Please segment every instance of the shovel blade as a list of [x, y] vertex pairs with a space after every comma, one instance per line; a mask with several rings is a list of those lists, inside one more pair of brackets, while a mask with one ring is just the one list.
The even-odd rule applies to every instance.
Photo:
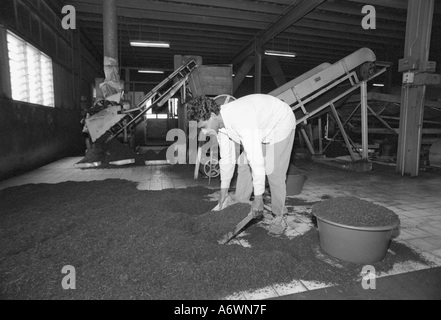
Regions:
[[242, 221], [237, 224], [234, 230], [234, 231], [227, 233], [222, 239], [218, 240], [218, 243], [222, 245], [226, 244], [240, 232], [247, 225], [254, 219], [259, 216], [259, 212], [257, 212], [251, 211]]

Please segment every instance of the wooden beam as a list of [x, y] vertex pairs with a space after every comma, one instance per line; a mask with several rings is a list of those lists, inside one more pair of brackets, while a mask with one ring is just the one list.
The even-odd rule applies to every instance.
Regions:
[[[420, 155], [424, 114], [426, 85], [413, 85], [403, 84], [403, 90], [401, 107], [400, 126], [397, 161], [397, 173], [403, 175], [409, 175], [416, 178], [419, 174]], [[404, 55], [405, 59], [419, 59], [420, 63], [428, 62], [431, 40], [431, 36], [434, 6], [434, 0], [409, 0], [408, 15], [405, 49]]]
[[255, 60], [255, 65], [254, 72], [255, 70], [254, 81], [254, 93], [261, 93], [262, 89], [262, 50], [261, 48], [257, 48], [256, 47], [254, 56]]
[[[345, 3], [330, 2], [326, 2], [321, 5], [317, 9], [329, 12], [352, 15], [361, 16], [361, 7], [357, 3], [353, 3], [352, 5]], [[377, 10], [377, 19], [380, 20], [392, 21], [401, 22], [405, 24], [407, 19], [407, 11], [403, 9], [402, 14], [398, 12], [393, 15], [380, 11], [382, 10]]]
[[[362, 16], [360, 10], [360, 15], [345, 15], [327, 12], [312, 12], [305, 16], [305, 19], [313, 20], [317, 20], [321, 23], [330, 23], [345, 27], [348, 31], [353, 32], [367, 33], [371, 35], [373, 34], [372, 31], [368, 31], [361, 28], [361, 24]], [[373, 32], [381, 32], [381, 36], [385, 37], [398, 38], [403, 37], [404, 39], [406, 26], [405, 23], [391, 23], [391, 21], [385, 21], [377, 19], [376, 27], [377, 29]]]
[[[326, 35], [328, 31], [334, 31], [339, 32], [343, 34], [349, 34], [361, 36], [374, 37], [379, 37], [396, 40], [404, 39], [405, 35], [405, 29], [402, 30], [402, 32], [396, 32], [390, 31], [386, 29], [378, 30], [364, 30], [361, 26], [361, 19], [360, 22], [360, 26], [355, 28], [354, 25], [341, 23], [338, 23], [320, 20], [315, 20], [309, 19], [309, 15], [303, 19], [295, 25], [309, 28], [320, 29], [322, 34]], [[340, 21], [345, 21], [345, 19], [341, 17]], [[329, 17], [327, 20], [331, 20]]]
[[[161, 28], [161, 39], [172, 42], [172, 47], [182, 46], [187, 48], [204, 46], [204, 48], [208, 48], [213, 47], [227, 55], [233, 55], [242, 44], [247, 40], [249, 36], [237, 35], [233, 33], [229, 34], [220, 32], [216, 33], [196, 31], [192, 30]], [[294, 34], [290, 34], [278, 38], [274, 45], [280, 50], [286, 48], [284, 41], [296, 43], [296, 47], [299, 52], [299, 56], [303, 52], [317, 54], [317, 57], [321, 57], [322, 61], [327, 61], [331, 62], [339, 60], [342, 57], [346, 56], [362, 46], [366, 46], [367, 42], [361, 42], [345, 41], [342, 45], [338, 45], [337, 40], [328, 39], [324, 37], [312, 37]], [[159, 35], [153, 31], [147, 32], [138, 32], [136, 29], [126, 30], [123, 24], [120, 24], [120, 36], [123, 47], [128, 45], [129, 40], [136, 36], [145, 39], [156, 39]], [[90, 37], [102, 38], [102, 27], [100, 30], [97, 23], [89, 24], [83, 24]], [[379, 49], [379, 45], [368, 44], [372, 50]], [[153, 28], [142, 28], [151, 30]]]
[[253, 56], [249, 56], [242, 65], [236, 73], [233, 82], [233, 92], [237, 92], [236, 91], [240, 86], [253, 67], [255, 63], [255, 60]]
[[[145, 19], [141, 21], [137, 18], [124, 18], [119, 20], [121, 32], [129, 30], [135, 35], [143, 35], [148, 29], [151, 33], [156, 31], [156, 37], [161, 29], [161, 35], [185, 33], [191, 36], [203, 33], [205, 36], [209, 36], [213, 38], [225, 38], [228, 34], [228, 39], [238, 37], [249, 39], [255, 36], [255, 29], [249, 28], [249, 23], [244, 21], [239, 28], [236, 26], [228, 26], [228, 21], [223, 25], [204, 25], [202, 31], [200, 24], [186, 21], [185, 22], [150, 19]], [[339, 43], [339, 47], [344, 47], [381, 46], [385, 44], [398, 46], [402, 45], [403, 41], [399, 39], [383, 38], [382, 34], [370, 35], [362, 38], [355, 32], [341, 34], [341, 30], [333, 30], [332, 25], [327, 25], [325, 34], [321, 29], [314, 28], [314, 22], [306, 19], [302, 26], [298, 24], [285, 30], [275, 41], [286, 41], [288, 38], [301, 43], [306, 42], [313, 42], [324, 45], [334, 45], [341, 40], [350, 40], [350, 42]], [[95, 29], [102, 31], [102, 20], [101, 16], [97, 14], [78, 17], [81, 22], [81, 27]]]
[[321, 29], [311, 21], [300, 21], [295, 26], [286, 30], [285, 33], [287, 32], [304, 35], [312, 37], [320, 37], [330, 39], [335, 43], [344, 40], [350, 41], [355, 43], [359, 43], [360, 41], [364, 41], [365, 45], [363, 46], [369, 46], [373, 44], [392, 46], [403, 46], [403, 39], [383, 38], [380, 34], [370, 35], [366, 34], [362, 35], [354, 31], [350, 32], [345, 32], [349, 29], [341, 28], [337, 29], [336, 27], [329, 24], [321, 25]]
[[[220, 1], [216, 0], [187, 0], [183, 1], [179, 0], [168, 0], [167, 5], [172, 9], [178, 6], [187, 7], [195, 11], [200, 10], [211, 10], [211, 11], [220, 9], [224, 10], [247, 11], [259, 13], [269, 13], [278, 15], [282, 12], [289, 6], [286, 2], [278, 4], [260, 1], [247, 1], [225, 0]], [[146, 0], [138, 1], [140, 0], [118, 0], [117, 5], [122, 8], [125, 7], [129, 7], [138, 6], [140, 9], [147, 8], [151, 9], [155, 7], [162, 8], [160, 3], [158, 1]], [[88, 3], [99, 5], [103, 0], [87, 0]]]
[[297, 22], [314, 9], [318, 6], [324, 2], [324, 0], [300, 0], [296, 5], [289, 9], [287, 13], [270, 27], [265, 30], [251, 43], [247, 44], [232, 60], [232, 64], [236, 65], [245, 59], [253, 53], [256, 42], [258, 47], [263, 47], [264, 45], [289, 27]]
[[[370, 5], [399, 9], [401, 9], [408, 10], [409, 0], [346, 0], [348, 1], [365, 5]], [[435, 1], [434, 13], [439, 14], [441, 13], [441, 5], [439, 1]]]
[[[217, 41], [214, 39], [207, 39], [207, 42], [201, 40], [190, 42], [176, 38], [168, 38], [163, 40], [168, 40], [172, 42], [172, 48], [165, 53], [167, 55], [171, 53], [182, 54], [182, 52], [188, 53], [189, 52], [199, 52], [201, 54], [201, 49], [202, 45], [204, 48], [203, 52], [207, 55], [214, 56], [222, 56], [226, 59], [225, 55], [229, 55], [235, 53], [234, 49], [240, 45], [234, 46], [237, 41], [231, 41], [230, 43], [231, 47], [228, 47], [228, 43], [224, 43]], [[335, 62], [355, 51], [356, 50], [351, 50], [338, 52], [328, 55], [324, 52], [325, 48], [313, 48], [309, 49], [304, 47], [295, 49], [299, 57], [295, 60], [296, 62], [301, 58], [315, 58], [320, 62]], [[127, 50], [130, 54], [147, 52], [140, 49], [131, 47], [126, 38], [119, 48]], [[148, 51], [149, 56], [157, 54], [159, 56], [164, 55], [164, 52], [159, 49], [152, 49]], [[97, 46], [102, 46], [102, 41], [101, 39], [94, 42]], [[228, 63], [228, 61], [224, 61], [223, 63]]]
[[[196, 7], [183, 4], [175, 4], [167, 2], [157, 1], [124, 0], [124, 4], [118, 5], [118, 11], [119, 15], [129, 18], [150, 19], [160, 20], [181, 21], [201, 24], [230, 25], [234, 25], [238, 26], [238, 22], [242, 27], [245, 20], [251, 28], [264, 29], [278, 17], [283, 12], [283, 8], [279, 14], [261, 13], [249, 11], [245, 12], [237, 10], [218, 8], [213, 8], [202, 6]], [[102, 4], [100, 0], [89, 0], [89, 3], [80, 3], [74, 5], [78, 13], [100, 13]]]
[[279, 87], [283, 86], [287, 81], [283, 70], [280, 65], [278, 58], [273, 56], [267, 56], [265, 59], [266, 65], [274, 81], [276, 86]]
[[359, 3], [365, 5], [370, 5], [386, 7], [401, 9], [407, 10], [408, 4], [408, 0], [346, 0], [350, 2]]

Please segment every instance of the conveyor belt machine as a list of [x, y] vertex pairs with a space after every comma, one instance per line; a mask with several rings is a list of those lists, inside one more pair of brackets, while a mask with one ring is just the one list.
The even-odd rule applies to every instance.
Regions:
[[[368, 154], [367, 127], [367, 83], [385, 72], [388, 68], [378, 69], [375, 64], [376, 57], [373, 51], [367, 48], [362, 48], [334, 64], [324, 63], [273, 91], [269, 94], [277, 97], [289, 104], [296, 114], [297, 124], [305, 124], [307, 121], [330, 107], [332, 111], [347, 145], [352, 159], [357, 160], [353, 150], [350, 139], [345, 132], [343, 124], [339, 116], [334, 104], [358, 89], [361, 89], [362, 118], [364, 119], [362, 132], [363, 136], [363, 152], [362, 159], [367, 160]], [[301, 127], [301, 132], [312, 154], [316, 154], [312, 146], [304, 129]]]

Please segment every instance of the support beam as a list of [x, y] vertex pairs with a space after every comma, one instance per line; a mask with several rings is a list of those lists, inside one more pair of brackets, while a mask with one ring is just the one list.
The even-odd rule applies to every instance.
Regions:
[[255, 51], [255, 71], [254, 80], [255, 88], [254, 93], [261, 93], [262, 89], [261, 82], [262, 84], [262, 49], [258, 46]]
[[347, 1], [359, 3], [366, 5], [382, 6], [387, 7], [401, 9], [406, 9], [408, 0], [349, 0]]
[[334, 115], [334, 117], [342, 134], [346, 145], [350, 154], [352, 160], [356, 162], [356, 158], [355, 154], [352, 149], [352, 144], [351, 144], [348, 136], [347, 135], [342, 122], [341, 121], [340, 117], [333, 103], [330, 106], [332, 111]]
[[300, 129], [300, 131], [303, 137], [304, 141], [306, 144], [312, 156], [316, 155], [316, 153], [312, 144], [305, 130], [304, 126], [301, 126]]
[[[348, 1], [362, 4], [367, 5], [381, 6], [386, 7], [400, 9], [406, 9], [408, 8], [409, 0], [348, 0]], [[437, 5], [434, 12], [438, 14], [441, 13], [441, 7]]]
[[[419, 174], [419, 168], [425, 101], [426, 85], [418, 85], [410, 83], [403, 83], [403, 90], [401, 107], [400, 128], [397, 162], [397, 173], [401, 175], [409, 175], [416, 178]], [[426, 71], [426, 66], [429, 65], [429, 55], [434, 7], [434, 0], [409, 0], [408, 7], [408, 19], [407, 23], [404, 59], [400, 61], [400, 71], [416, 74]]]
[[117, 27], [118, 29], [117, 13], [116, 0], [104, 0], [103, 3], [103, 25], [104, 35], [103, 39], [104, 41], [104, 55], [112, 58], [118, 60], [118, 40]]
[[236, 92], [236, 91], [240, 86], [253, 67], [255, 63], [255, 60], [253, 56], [249, 56], [246, 60], [236, 73], [234, 78], [233, 85], [233, 91]]
[[[109, 78], [110, 70], [114, 72], [118, 72], [118, 22], [116, 0], [102, 0], [103, 10], [103, 30], [104, 56], [105, 60], [104, 63], [104, 67], [106, 71], [106, 80], [119, 80], [119, 74], [117, 77], [118, 79]], [[112, 59], [114, 64], [108, 61], [109, 58]], [[116, 66], [114, 65], [116, 62]]]
[[319, 146], [319, 154], [323, 154], [323, 139], [322, 122], [322, 117], [319, 117], [318, 120], [318, 130]]
[[11, 85], [10, 80], [9, 60], [8, 57], [7, 36], [6, 29], [2, 26], [0, 26], [0, 97], [4, 97], [12, 99]]
[[294, 5], [294, 6], [290, 8], [288, 12], [283, 16], [274, 24], [269, 28], [261, 33], [256, 39], [256, 42], [252, 42], [243, 48], [232, 60], [232, 65], [237, 65], [249, 56], [253, 54], [255, 47], [256, 43], [258, 47], [262, 47], [271, 40], [279, 34], [287, 29], [324, 2], [326, 0], [301, 0]]
[[275, 83], [277, 88], [283, 86], [287, 81], [283, 70], [280, 65], [278, 58], [274, 56], [266, 56], [265, 59], [266, 65]]
[[362, 159], [366, 161], [368, 161], [369, 152], [368, 125], [368, 115], [367, 92], [367, 82], [363, 81], [361, 88], [361, 117], [362, 139]]

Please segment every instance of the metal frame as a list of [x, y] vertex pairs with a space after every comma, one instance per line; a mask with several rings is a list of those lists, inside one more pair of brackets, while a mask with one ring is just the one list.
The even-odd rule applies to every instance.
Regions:
[[[339, 126], [340, 130], [344, 136], [345, 141], [350, 151], [351, 157], [355, 162], [356, 158], [354, 152], [353, 154], [351, 144], [344, 130], [344, 126], [347, 122], [347, 121], [343, 124], [335, 108], [335, 103], [356, 90], [361, 88], [361, 98], [362, 102], [360, 106], [364, 105], [362, 112], [362, 116], [364, 119], [365, 124], [362, 131], [362, 138], [364, 142], [363, 145], [367, 145], [368, 138], [367, 117], [367, 112], [368, 108], [367, 101], [367, 94], [363, 94], [363, 92], [367, 92], [367, 83], [371, 81], [385, 72], [388, 68], [384, 68], [366, 80], [357, 83], [352, 87], [340, 95], [317, 108], [313, 111], [308, 113], [302, 106], [306, 103], [299, 100], [299, 105], [293, 107], [293, 112], [301, 108], [305, 115], [297, 120], [297, 124], [307, 123], [307, 121], [326, 109], [330, 107]], [[355, 70], [345, 76], [335, 83], [333, 83], [326, 87], [307, 99], [307, 102], [312, 101], [346, 80], [353, 79], [356, 75]], [[300, 129], [310, 152], [315, 156], [316, 153], [304, 129]], [[367, 161], [367, 156], [365, 153], [362, 158]], [[355, 115], [356, 110], [354, 110]]]
[[[125, 111], [121, 111], [121, 114], [126, 115], [125, 117], [109, 130], [110, 136], [106, 141], [106, 143], [110, 142], [130, 127], [138, 125], [142, 121], [142, 117], [151, 109], [156, 106], [161, 106], [182, 88], [186, 83], [190, 74], [197, 68], [197, 64], [193, 59], [175, 71], [151, 91], [137, 104], [137, 108]], [[151, 100], [151, 106], [147, 107], [146, 103]], [[125, 123], [126, 117], [129, 117], [130, 121]]]

